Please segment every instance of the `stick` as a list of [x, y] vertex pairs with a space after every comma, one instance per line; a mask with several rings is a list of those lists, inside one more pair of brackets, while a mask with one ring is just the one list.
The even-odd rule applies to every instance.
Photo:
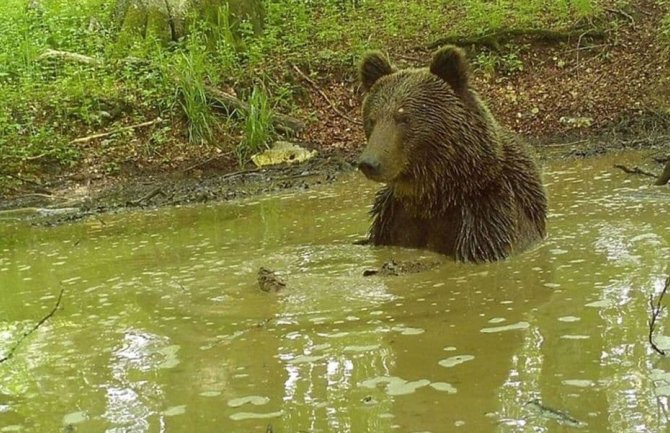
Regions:
[[661, 304], [664, 297], [667, 291], [670, 286], [670, 276], [666, 279], [664, 287], [661, 293], [658, 298], [655, 304], [653, 300], [653, 295], [650, 295], [649, 300], [649, 304], [651, 311], [651, 317], [648, 323], [649, 327], [648, 340], [651, 346], [655, 351], [661, 355], [666, 355], [666, 352], [661, 349], [654, 343], [653, 338], [653, 334], [655, 330], [657, 318], [663, 313], [664, 308]]
[[630, 168], [624, 165], [619, 164], [615, 164], [614, 167], [620, 169], [625, 172], [629, 174], [637, 174], [655, 178], [659, 177], [656, 174], [643, 170], [638, 167], [636, 167]]
[[164, 122], [160, 117], [158, 119], [137, 124], [119, 128], [112, 131], [101, 133], [95, 134], [88, 136], [75, 139], [70, 142], [70, 144], [85, 143], [95, 139], [101, 138], [109, 136], [116, 134], [120, 132], [128, 131], [143, 127], [149, 126]]
[[328, 103], [335, 113], [352, 124], [359, 125], [359, 122], [352, 118], [346, 114], [341, 112], [322, 90], [318, 86], [318, 85], [299, 69], [296, 65], [292, 65], [293, 69], [306, 81], [310, 84], [311, 87], [320, 94], [323, 99]]
[[0, 364], [5, 362], [12, 358], [16, 350], [24, 340], [39, 328], [43, 324], [50, 318], [55, 314], [60, 305], [64, 291], [62, 287], [56, 303], [50, 312], [36, 323], [32, 328], [24, 333], [15, 344], [3, 358], [0, 358]]

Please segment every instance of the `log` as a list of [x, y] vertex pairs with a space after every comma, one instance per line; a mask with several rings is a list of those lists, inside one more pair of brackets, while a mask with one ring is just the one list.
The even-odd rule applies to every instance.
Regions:
[[[205, 90], [208, 98], [214, 103], [215, 107], [221, 108], [229, 114], [233, 114], [236, 110], [247, 114], [250, 109], [249, 104], [239, 99], [212, 86], [206, 86]], [[299, 119], [286, 115], [278, 113], [273, 113], [272, 118], [274, 128], [283, 133], [294, 134], [303, 131], [306, 127], [305, 123]]]

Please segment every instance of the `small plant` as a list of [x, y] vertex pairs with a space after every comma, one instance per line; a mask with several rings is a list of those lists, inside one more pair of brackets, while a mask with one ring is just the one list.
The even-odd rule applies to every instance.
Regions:
[[274, 132], [272, 121], [272, 112], [266, 93], [255, 85], [248, 101], [249, 105], [249, 110], [245, 119], [243, 129], [244, 135], [240, 143], [236, 149], [236, 153], [240, 166], [244, 166], [252, 155], [268, 148]]
[[661, 33], [664, 38], [670, 41], [670, 13], [667, 13], [664, 17], [661, 22]]
[[475, 57], [474, 62], [477, 68], [487, 75], [491, 76], [497, 73], [505, 75], [511, 75], [523, 71], [524, 66], [523, 62], [519, 57], [516, 51], [513, 51], [506, 54], [501, 54], [493, 52], [482, 52]]

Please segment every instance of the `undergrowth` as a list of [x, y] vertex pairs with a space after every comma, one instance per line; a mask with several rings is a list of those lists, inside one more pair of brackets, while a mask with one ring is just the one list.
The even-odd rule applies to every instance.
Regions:
[[[252, 154], [266, 147], [274, 137], [271, 122], [273, 110], [292, 112], [300, 101], [300, 89], [289, 75], [292, 63], [306, 70], [320, 72], [351, 71], [363, 51], [372, 48], [403, 51], [451, 34], [480, 34], [490, 30], [511, 26], [526, 27], [564, 28], [602, 12], [599, 0], [467, 0], [462, 2], [389, 0], [381, 3], [370, 0], [266, 0], [265, 31], [256, 36], [248, 23], [241, 23], [234, 34], [225, 7], [212, 19], [194, 25], [188, 38], [166, 45], [152, 35], [118, 35], [109, 0], [42, 0], [39, 9], [27, 9], [25, 0], [6, 0], [0, 3], [0, 158], [0, 189], [39, 179], [45, 168], [81, 168], [118, 167], [121, 163], [141, 159], [148, 163], [169, 164], [174, 153], [198, 154], [202, 149], [214, 148], [235, 153], [243, 166]], [[252, 108], [248, 114], [231, 118], [215, 113], [206, 98], [206, 85], [214, 85], [246, 97]], [[169, 119], [169, 125], [135, 133], [113, 135], [84, 145], [71, 143], [75, 138], [157, 118]], [[39, 59], [46, 49], [74, 52], [98, 59], [100, 65], [88, 65], [56, 59]], [[514, 71], [523, 67], [514, 52], [505, 56], [477, 59], [482, 65]], [[665, 20], [664, 34], [670, 31], [670, 19]]]

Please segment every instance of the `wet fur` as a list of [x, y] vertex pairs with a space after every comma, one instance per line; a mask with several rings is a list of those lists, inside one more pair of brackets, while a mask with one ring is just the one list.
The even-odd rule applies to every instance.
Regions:
[[545, 236], [546, 200], [538, 169], [531, 155], [522, 143], [501, 128], [485, 106], [467, 84], [467, 68], [462, 51], [449, 46], [436, 54], [430, 68], [393, 72], [393, 67], [383, 65], [383, 58], [377, 54], [369, 69], [362, 68], [360, 75], [371, 91], [364, 104], [363, 115], [365, 122], [371, 116], [397, 104], [401, 104], [414, 114], [412, 127], [405, 132], [406, 139], [399, 158], [408, 159], [403, 171], [389, 182], [378, 194], [371, 212], [373, 222], [370, 231], [370, 241], [376, 245], [394, 245], [434, 250], [462, 261], [477, 262], [503, 259], [530, 246]]

